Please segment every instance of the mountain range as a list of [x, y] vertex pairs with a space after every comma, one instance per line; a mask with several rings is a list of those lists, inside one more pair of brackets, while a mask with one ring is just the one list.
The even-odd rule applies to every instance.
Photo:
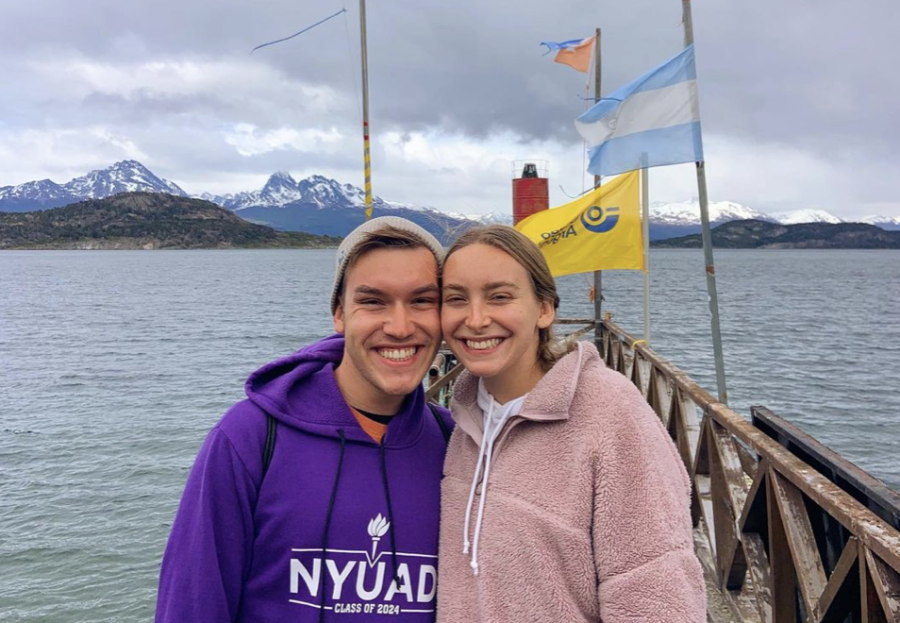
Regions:
[[[838, 223], [816, 222], [792, 224], [781, 224], [755, 219], [728, 221], [711, 230], [713, 247], [739, 249], [900, 249], [900, 231], [887, 231], [867, 223]], [[702, 248], [702, 242], [700, 233], [653, 242], [653, 246], [663, 248]]]
[[[249, 221], [266, 224], [284, 231], [304, 231], [321, 235], [344, 236], [363, 220], [364, 191], [360, 188], [318, 175], [297, 181], [287, 172], [276, 172], [260, 190], [221, 195], [206, 193], [192, 196], [224, 206]], [[53, 208], [84, 200], [107, 197], [124, 192], [159, 192], [185, 197], [190, 196], [177, 185], [156, 175], [137, 161], [127, 159], [104, 169], [96, 170], [61, 185], [48, 179], [0, 188], [0, 212], [21, 212]], [[404, 217], [418, 223], [445, 241], [475, 223], [511, 223], [511, 213], [473, 216], [448, 214], [435, 209], [390, 201], [375, 196], [373, 206], [375, 215], [389, 214]], [[653, 202], [650, 207], [650, 239], [656, 240], [693, 234], [700, 231], [700, 203], [696, 200], [682, 202]], [[736, 220], [753, 219], [786, 225], [801, 223], [842, 223], [842, 219], [821, 210], [805, 210], [767, 214], [745, 205], [728, 201], [709, 204], [710, 221], [715, 225]], [[900, 230], [900, 217], [871, 216], [860, 220], [887, 230]]]
[[[272, 207], [279, 208], [291, 203], [300, 202], [316, 204], [321, 208], [357, 208], [365, 206], [365, 191], [349, 184], [340, 184], [334, 180], [319, 175], [315, 175], [297, 182], [288, 172], [277, 172], [270, 176], [264, 187], [260, 190], [233, 194], [217, 195], [203, 193], [197, 197], [236, 211], [252, 207]], [[373, 197], [373, 209], [400, 209], [407, 208], [414, 209], [413, 205], [386, 201], [378, 197]]]
[[137, 161], [130, 160], [118, 162], [105, 169], [92, 171], [84, 176], [77, 177], [62, 185], [56, 183], [48, 179], [28, 182], [20, 185], [0, 187], [0, 212], [24, 212], [59, 207], [87, 199], [99, 199], [125, 192], [162, 192], [180, 196], [189, 196], [186, 192], [173, 183], [158, 177]]
[[220, 248], [334, 248], [340, 243], [340, 238], [319, 236], [302, 232], [285, 232], [246, 221], [233, 212], [211, 202], [159, 192], [128, 192], [101, 199], [89, 199], [57, 208], [37, 211], [0, 213], [0, 249], [185, 249]]
[[[224, 195], [200, 194], [193, 197], [212, 202], [228, 209], [250, 222], [268, 225], [282, 231], [300, 231], [328, 236], [344, 236], [364, 221], [364, 192], [358, 188], [316, 174], [297, 183], [288, 173], [279, 172], [272, 175], [261, 190]], [[116, 163], [107, 169], [97, 170], [62, 185], [46, 180], [14, 186], [0, 187], [0, 212], [24, 212], [59, 207], [87, 199], [103, 198], [125, 192], [153, 192], [185, 197], [190, 196], [174, 183], [157, 176], [138, 161], [128, 160]], [[419, 224], [446, 243], [474, 222], [464, 217], [448, 215], [437, 210], [388, 201], [375, 197], [372, 204], [375, 215], [393, 215], [407, 218]]]

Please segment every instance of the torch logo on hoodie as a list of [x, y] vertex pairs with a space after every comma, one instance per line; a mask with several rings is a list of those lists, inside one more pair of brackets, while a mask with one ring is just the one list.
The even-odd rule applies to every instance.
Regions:
[[368, 561], [371, 568], [377, 561], [380, 555], [376, 557], [376, 551], [380, 540], [382, 536], [387, 533], [390, 527], [390, 523], [379, 513], [376, 517], [371, 520], [368, 525], [368, 533], [372, 540], [372, 551]]
[[323, 554], [322, 548], [293, 548], [290, 563], [290, 603], [345, 614], [383, 614], [428, 613], [434, 611], [437, 572], [435, 555], [396, 551], [396, 570], [391, 549], [383, 546], [379, 552], [379, 542], [391, 530], [391, 523], [380, 512], [368, 522], [367, 533], [371, 543], [363, 549], [356, 549], [339, 547], [326, 549]]

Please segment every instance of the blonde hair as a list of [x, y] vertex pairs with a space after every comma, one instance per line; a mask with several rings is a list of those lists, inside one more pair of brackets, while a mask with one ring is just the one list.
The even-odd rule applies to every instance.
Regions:
[[[560, 301], [555, 282], [544, 257], [537, 245], [528, 238], [511, 227], [503, 225], [472, 228], [457, 238], [446, 253], [445, 263], [453, 253], [473, 244], [483, 244], [503, 251], [519, 263], [529, 275], [534, 294], [539, 302], [549, 302], [554, 310], [558, 309]], [[563, 354], [553, 348], [552, 326], [538, 329], [537, 362], [546, 373]]]

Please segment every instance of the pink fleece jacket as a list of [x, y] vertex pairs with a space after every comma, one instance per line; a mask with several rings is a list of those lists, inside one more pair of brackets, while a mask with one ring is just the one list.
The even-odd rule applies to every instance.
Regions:
[[[483, 415], [476, 402], [478, 379], [465, 371], [455, 384], [452, 411], [457, 424], [445, 460], [442, 498], [437, 623], [506, 622], [700, 623], [706, 620], [706, 598], [701, 567], [693, 551], [689, 501], [689, 480], [672, 441], [636, 388], [622, 374], [606, 369], [593, 345], [581, 341], [575, 350], [560, 360], [529, 394], [519, 415], [510, 419], [495, 442], [479, 548], [479, 576], [475, 576], [463, 548], [464, 514], [482, 437]], [[474, 505], [485, 491], [482, 482]]]

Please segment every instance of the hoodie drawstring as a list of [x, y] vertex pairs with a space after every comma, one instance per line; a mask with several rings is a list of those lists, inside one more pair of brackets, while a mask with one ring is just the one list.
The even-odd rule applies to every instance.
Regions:
[[338, 434], [340, 438], [340, 451], [338, 465], [330, 498], [325, 521], [324, 532], [322, 538], [322, 567], [320, 570], [320, 610], [319, 619], [320, 623], [324, 622], [325, 610], [325, 584], [326, 568], [325, 561], [328, 542], [329, 530], [333, 512], [345, 454], [346, 440], [343, 429], [338, 429]]
[[[471, 556], [470, 565], [475, 576], [479, 575], [478, 553], [493, 455], [493, 446], [501, 431], [508, 420], [520, 411], [527, 397], [527, 393], [500, 406], [479, 380], [478, 403], [484, 415], [483, 435], [466, 509], [464, 529], [464, 542], [463, 553], [468, 554], [471, 546]], [[482, 488], [474, 530], [473, 543], [469, 543], [469, 533], [473, 503], [483, 466]]]
[[[486, 420], [482, 443], [480, 445], [479, 454], [474, 473], [466, 508], [464, 528], [464, 541], [463, 554], [469, 554], [470, 549], [469, 532], [472, 508], [483, 463], [488, 444], [488, 440], [489, 430], [493, 408], [493, 403], [492, 401]], [[477, 562], [473, 567], [477, 571]], [[482, 495], [482, 501], [485, 496]]]
[[499, 428], [499, 424], [489, 439], [486, 453], [483, 483], [477, 518], [475, 523], [474, 540], [472, 547], [472, 556], [470, 564], [476, 577], [478, 574], [478, 550], [482, 525], [490, 471], [493, 447], [494, 441], [497, 437], [496, 432]]
[[398, 590], [400, 587], [400, 580], [398, 572], [397, 553], [395, 530], [395, 524], [389, 489], [389, 481], [387, 473], [385, 449], [384, 445], [385, 435], [382, 439], [379, 445], [380, 449], [381, 468], [388, 514], [392, 561], [394, 571], [393, 580], [396, 584]]

